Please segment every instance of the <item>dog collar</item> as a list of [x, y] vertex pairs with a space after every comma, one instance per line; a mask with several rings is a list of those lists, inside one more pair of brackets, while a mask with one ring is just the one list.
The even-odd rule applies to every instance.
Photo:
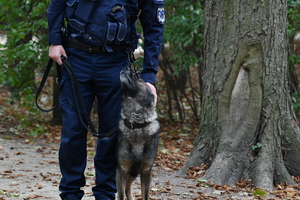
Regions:
[[125, 119], [124, 118], [124, 122], [125, 126], [131, 129], [143, 128], [149, 125], [151, 122], [137, 123], [131, 123], [129, 120]]

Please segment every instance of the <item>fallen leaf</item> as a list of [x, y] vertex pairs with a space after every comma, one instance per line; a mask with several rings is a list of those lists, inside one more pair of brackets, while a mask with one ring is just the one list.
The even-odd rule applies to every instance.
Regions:
[[155, 191], [153, 192], [159, 191], [162, 189], [160, 188], [153, 188], [155, 187], [151, 188], [151, 191]]
[[15, 186], [20, 185], [16, 182], [13, 182], [8, 185], [10, 186]]
[[25, 163], [24, 162], [24, 161], [20, 159], [17, 161], [21, 164]]
[[50, 164], [58, 164], [58, 161], [54, 161], [44, 160], [42, 161], [47, 162]]
[[39, 198], [44, 197], [44, 196], [33, 194], [35, 195], [31, 195], [27, 197], [24, 197], [24, 200], [35, 199]]
[[213, 193], [213, 194], [220, 195], [225, 193], [225, 191], [217, 190], [216, 189]]
[[254, 196], [264, 196], [268, 193], [266, 191], [262, 190], [259, 188], [258, 188], [254, 190], [253, 193]]
[[25, 155], [25, 153], [21, 152], [17, 152], [13, 155]]
[[36, 183], [35, 187], [39, 188], [37, 189], [42, 189], [43, 187], [44, 186], [40, 183]]

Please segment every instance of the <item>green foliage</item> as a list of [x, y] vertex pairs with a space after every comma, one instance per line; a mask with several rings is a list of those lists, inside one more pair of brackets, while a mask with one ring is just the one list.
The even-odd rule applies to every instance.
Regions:
[[172, 52], [171, 60], [174, 61], [175, 73], [177, 74], [186, 69], [193, 66], [201, 60], [202, 60], [202, 57], [197, 56], [196, 52], [200, 50], [204, 45], [203, 41], [204, 27], [204, 12], [202, 6], [200, 2], [180, 1], [175, 0], [166, 1], [167, 10], [166, 13], [166, 23], [164, 35], [164, 40], [170, 46], [166, 49]]
[[255, 145], [251, 146], [252, 150], [256, 150], [262, 147], [262, 143], [261, 145], [259, 142]]
[[188, 120], [191, 116], [198, 120], [199, 116], [200, 99], [201, 98], [200, 89], [200, 70], [203, 64], [203, 49], [204, 45], [203, 41], [204, 27], [204, 20], [203, 1], [169, 0], [171, 1], [165, 1], [166, 5], [165, 6], [166, 19], [164, 37], [164, 47], [162, 50], [162, 59], [160, 63], [160, 67], [163, 74], [162, 87], [165, 92], [161, 102], [165, 105], [162, 109], [158, 108], [158, 112], [173, 121], [181, 120], [179, 121]]
[[296, 44], [295, 43], [295, 35], [299, 32], [300, 28], [300, 0], [288, 0], [287, 16], [288, 20], [288, 25], [287, 30], [289, 38], [290, 48], [291, 54], [288, 59], [294, 64], [299, 65], [300, 63], [300, 56], [295, 55], [294, 50]]
[[86, 172], [86, 174], [85, 172], [86, 176], [94, 177], [95, 176], [95, 172]]
[[[288, 5], [287, 11], [288, 21], [288, 25], [287, 29], [289, 38], [289, 42], [290, 46], [289, 48], [290, 54], [288, 58], [290, 67], [290, 71], [291, 70], [295, 69], [294, 65], [300, 65], [300, 56], [295, 54], [295, 48], [297, 44], [297, 41], [295, 41], [295, 36], [298, 32], [299, 34], [300, 26], [300, 0], [289, 0], [287, 1]], [[296, 79], [296, 83], [294, 83], [295, 90], [298, 90], [292, 94], [292, 104], [295, 112], [298, 118], [300, 115], [300, 90], [297, 84], [298, 82]]]
[[300, 1], [298, 0], [289, 0], [287, 1], [288, 5], [287, 13], [288, 17], [288, 34], [290, 35], [294, 35], [294, 33], [298, 31], [300, 29], [300, 25], [299, 21], [300, 17], [299, 9]]
[[0, 190], [0, 195], [4, 195], [9, 198], [12, 197], [18, 197], [21, 195], [17, 194], [12, 194], [7, 191], [3, 190]]
[[[0, 34], [1, 38], [6, 36], [7, 40], [5, 44], [0, 45], [0, 71], [0, 86], [5, 85], [11, 92], [10, 103], [13, 104], [17, 101], [20, 109], [26, 108], [26, 112], [19, 112], [18, 120], [22, 125], [24, 127], [31, 124], [30, 120], [36, 119], [37, 108], [34, 104], [35, 80], [35, 76], [39, 69], [44, 68], [48, 58], [47, 54], [47, 24], [46, 11], [50, 0], [43, 0], [39, 1], [29, 0], [24, 1], [14, 0], [8, 1], [0, 0]], [[41, 132], [40, 128], [30, 130], [29, 135], [36, 136]]]
[[43, 127], [44, 126], [37, 125], [37, 127], [35, 128], [31, 128], [30, 130], [30, 134], [29, 135], [34, 138], [36, 138], [39, 134], [40, 133], [44, 133], [45, 131]]
[[21, 97], [30, 98], [33, 93], [35, 86], [35, 75], [36, 69], [41, 68], [46, 62], [47, 56], [47, 25], [46, 12], [49, 0], [38, 1], [28, 0], [24, 1], [14, 0], [8, 1], [0, 0], [0, 5], [2, 9], [0, 11], [0, 30], [2, 30], [1, 35], [7, 35], [7, 42], [3, 45], [1, 45], [2, 50], [0, 52], [0, 63], [4, 64], [0, 66], [2, 74], [0, 81], [0, 85], [7, 85], [13, 92], [12, 98], [20, 100]]
[[95, 155], [96, 154], [92, 151], [91, 151], [88, 153], [89, 157], [94, 157]]

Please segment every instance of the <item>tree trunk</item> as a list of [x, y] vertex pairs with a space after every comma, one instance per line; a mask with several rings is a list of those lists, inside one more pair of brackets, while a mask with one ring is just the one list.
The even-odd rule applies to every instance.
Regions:
[[241, 0], [214, 0], [205, 2], [205, 65], [202, 71], [203, 89], [200, 130], [195, 140], [194, 147], [185, 165], [178, 173], [183, 174], [189, 167], [198, 166], [202, 163], [209, 163], [209, 168], [203, 178], [217, 184], [224, 185], [224, 184], [233, 185], [242, 178], [252, 179], [255, 185], [262, 188], [271, 188], [274, 183], [285, 182], [293, 184], [292, 176], [300, 176], [300, 138], [297, 121], [292, 108], [289, 90], [287, 55], [288, 48], [286, 26], [286, 1], [278, 0], [253, 1]]

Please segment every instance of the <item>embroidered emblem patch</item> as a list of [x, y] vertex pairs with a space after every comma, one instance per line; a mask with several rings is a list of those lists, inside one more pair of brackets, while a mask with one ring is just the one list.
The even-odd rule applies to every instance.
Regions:
[[158, 8], [157, 11], [157, 19], [160, 24], [164, 24], [165, 20], [165, 17], [164, 8]]

